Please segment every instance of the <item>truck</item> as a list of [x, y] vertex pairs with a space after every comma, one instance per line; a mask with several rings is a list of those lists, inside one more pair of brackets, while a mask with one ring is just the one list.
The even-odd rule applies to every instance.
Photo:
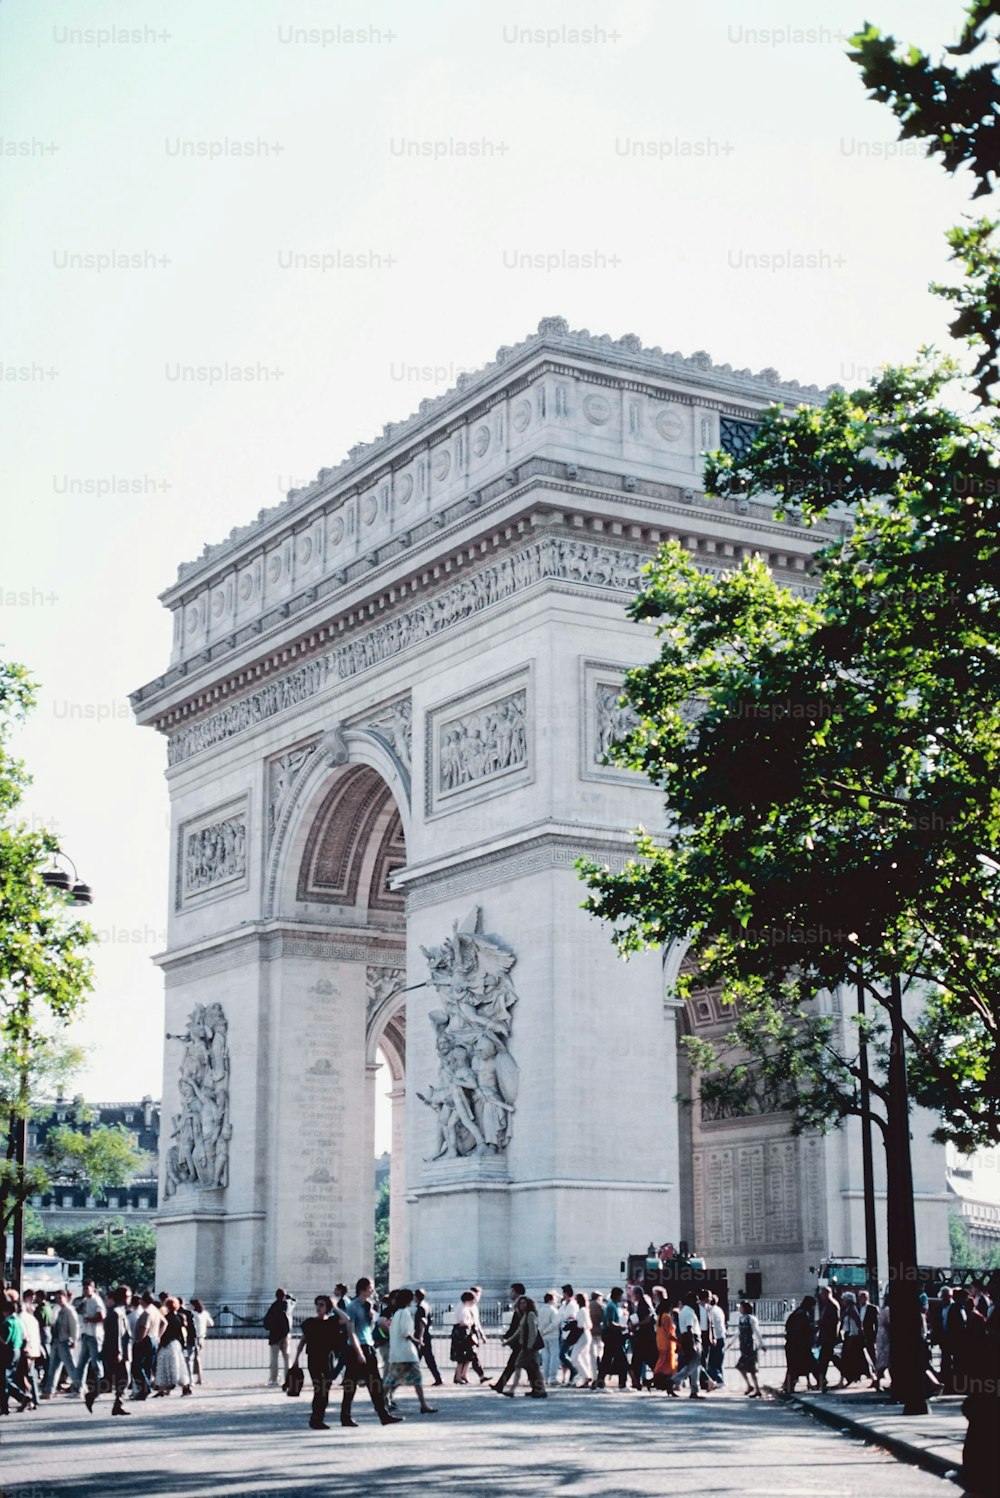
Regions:
[[[845, 1290], [856, 1292], [867, 1287], [867, 1267], [862, 1257], [841, 1255], [828, 1257], [821, 1261], [817, 1271], [817, 1288], [828, 1287], [839, 1293]], [[919, 1289], [933, 1299], [944, 1285], [955, 1287], [985, 1282], [989, 1277], [989, 1270], [967, 1266], [956, 1266], [949, 1268], [921, 1265], [916, 1268]]]
[[76, 1260], [66, 1260], [53, 1253], [32, 1252], [23, 1256], [22, 1283], [24, 1288], [43, 1292], [48, 1296], [58, 1290], [66, 1290], [74, 1301], [82, 1294], [83, 1282], [83, 1262]]
[[729, 1298], [727, 1269], [709, 1269], [702, 1258], [678, 1254], [668, 1259], [662, 1259], [653, 1254], [628, 1254], [627, 1263], [627, 1277], [630, 1282], [642, 1284], [647, 1294], [657, 1285], [662, 1286], [672, 1298], [680, 1299], [705, 1289], [717, 1296], [720, 1303], [728, 1310]]

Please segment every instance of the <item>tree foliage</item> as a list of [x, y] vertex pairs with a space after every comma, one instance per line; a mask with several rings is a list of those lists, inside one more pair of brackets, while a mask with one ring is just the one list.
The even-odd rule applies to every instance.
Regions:
[[15, 1085], [0, 1094], [4, 1115], [0, 1128], [0, 1143], [5, 1146], [0, 1171], [0, 1225], [7, 1226], [17, 1204], [37, 1190], [37, 1182], [15, 1165], [17, 1121], [29, 1115], [37, 1076], [53, 1046], [53, 1037], [78, 1011], [92, 984], [92, 965], [86, 950], [95, 938], [88, 926], [70, 915], [63, 897], [46, 886], [41, 875], [59, 851], [58, 840], [50, 833], [29, 828], [17, 818], [17, 810], [29, 781], [24, 766], [9, 753], [11, 734], [35, 703], [35, 688], [22, 665], [0, 662], [0, 1075], [15, 1078]]
[[[644, 772], [665, 792], [674, 828], [665, 843], [640, 835], [636, 860], [618, 874], [584, 863], [591, 911], [614, 924], [614, 940], [623, 953], [690, 935], [699, 966], [679, 986], [719, 983], [734, 1008], [733, 1029], [721, 1049], [691, 1041], [692, 1062], [703, 1074], [702, 1094], [735, 1097], [757, 1073], [786, 1088], [799, 1126], [819, 1127], [860, 1107], [858, 1051], [823, 996], [843, 984], [862, 984], [875, 1005], [864, 1027], [875, 1045], [875, 1097], [882, 1095], [878, 1063], [888, 985], [901, 972], [928, 996], [921, 1021], [906, 1024], [912, 1046], [911, 1081], [917, 1099], [942, 1114], [937, 1134], [966, 1149], [1000, 1140], [1000, 984], [1000, 622], [1000, 417], [990, 395], [995, 373], [996, 294], [1000, 279], [995, 223], [985, 219], [951, 237], [967, 273], [961, 287], [944, 292], [961, 311], [953, 330], [973, 355], [970, 369], [925, 349], [911, 367], [887, 369], [861, 390], [833, 393], [824, 406], [766, 412], [747, 458], [712, 453], [705, 468], [706, 490], [723, 498], [774, 496], [778, 517], [820, 528], [813, 592], [801, 598], [778, 584], [756, 558], [719, 577], [702, 573], [676, 543], [661, 549], [630, 612], [656, 624], [661, 649], [655, 663], [630, 673], [625, 687], [639, 725], [612, 753], [613, 761]], [[869, 28], [855, 42], [865, 81], [933, 151], [953, 137], [986, 191], [996, 162], [997, 80], [978, 69], [937, 68]], [[960, 56], [995, 45], [984, 24], [997, 8], [977, 2], [971, 9]]]
[[49, 1224], [26, 1232], [26, 1247], [32, 1251], [43, 1251], [51, 1246], [61, 1258], [83, 1261], [85, 1277], [91, 1277], [99, 1287], [110, 1289], [119, 1284], [127, 1284], [134, 1290], [154, 1289], [156, 1237], [153, 1229], [147, 1223], [128, 1223], [119, 1215], [69, 1229], [52, 1228]]
[[375, 1213], [374, 1268], [375, 1285], [381, 1295], [385, 1295], [388, 1289], [389, 1265], [390, 1188], [388, 1174], [381, 1183], [377, 1197]]

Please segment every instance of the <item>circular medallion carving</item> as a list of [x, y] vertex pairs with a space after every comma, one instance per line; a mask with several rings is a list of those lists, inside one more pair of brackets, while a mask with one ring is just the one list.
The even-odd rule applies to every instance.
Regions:
[[451, 456], [447, 449], [441, 448], [434, 458], [432, 468], [434, 476], [439, 480], [443, 480], [448, 476], [451, 465]]
[[396, 484], [396, 493], [399, 503], [406, 504], [412, 496], [413, 490], [413, 480], [411, 474], [405, 473], [398, 477]]
[[276, 552], [269, 557], [267, 564], [267, 576], [269, 581], [273, 583], [279, 579], [281, 572], [281, 559], [279, 554]]
[[216, 589], [212, 596], [212, 613], [215, 618], [221, 617], [225, 607], [225, 597], [224, 592], [220, 589]]
[[610, 420], [612, 410], [610, 401], [604, 396], [596, 393], [586, 396], [583, 402], [584, 412], [587, 418], [592, 424], [601, 425], [605, 424]]
[[671, 408], [667, 407], [660, 410], [655, 417], [655, 426], [662, 439], [669, 442], [676, 441], [682, 436], [684, 429], [684, 423], [681, 417]]
[[189, 634], [196, 633], [198, 626], [198, 612], [196, 607], [191, 607], [187, 613], [186, 626]]
[[378, 511], [378, 504], [376, 494], [370, 494], [362, 501], [362, 517], [365, 524], [368, 525], [372, 524], [376, 518]]
[[332, 519], [330, 523], [329, 535], [331, 544], [337, 545], [342, 541], [344, 534], [344, 522], [342, 517], [337, 516]]
[[239, 583], [239, 596], [241, 600], [245, 601], [249, 600], [252, 595], [254, 587], [253, 576], [251, 572], [247, 571], [242, 574]]
[[313, 542], [311, 536], [306, 535], [299, 538], [297, 550], [297, 556], [299, 564], [304, 566], [308, 564], [311, 558], [313, 550]]
[[530, 424], [532, 412], [530, 401], [526, 399], [522, 399], [515, 404], [512, 412], [511, 421], [516, 431], [523, 432]]
[[473, 453], [478, 457], [482, 457], [487, 452], [490, 442], [490, 433], [487, 426], [481, 425], [474, 432], [471, 443]]

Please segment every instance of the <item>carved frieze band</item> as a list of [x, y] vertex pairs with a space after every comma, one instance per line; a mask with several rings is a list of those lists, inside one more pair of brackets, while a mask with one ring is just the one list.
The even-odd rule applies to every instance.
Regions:
[[181, 829], [178, 856], [178, 906], [208, 895], [232, 893], [245, 886], [247, 877], [248, 813], [246, 801], [183, 825]]
[[549, 535], [501, 558], [421, 603], [339, 645], [205, 718], [177, 731], [168, 740], [168, 761], [173, 766], [313, 697], [333, 684], [380, 665], [405, 650], [457, 625], [545, 579], [629, 593], [639, 589], [641, 567], [651, 554], [651, 549], [630, 549]]

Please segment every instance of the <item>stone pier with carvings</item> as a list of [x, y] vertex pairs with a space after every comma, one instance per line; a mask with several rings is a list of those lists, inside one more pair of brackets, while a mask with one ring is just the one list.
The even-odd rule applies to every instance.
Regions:
[[[659, 542], [676, 537], [707, 570], [758, 552], [790, 587], [804, 587], [815, 534], [776, 520], [767, 504], [708, 501], [701, 488], [702, 452], [719, 444], [739, 453], [766, 405], [820, 400], [817, 389], [643, 346], [637, 337], [596, 338], [548, 317], [533, 334], [381, 436], [184, 566], [163, 598], [174, 618], [171, 664], [131, 699], [139, 722], [165, 734], [173, 818], [169, 944], [162, 961], [168, 1008], [167, 1040], [163, 1111], [176, 1122], [159, 1223], [160, 1282], [209, 1294], [260, 1295], [282, 1281], [304, 1291], [371, 1267], [374, 1089], [392, 1087], [392, 1275], [442, 1292], [471, 1281], [499, 1289], [512, 1277], [608, 1285], [625, 1253], [654, 1239], [730, 1237], [718, 1250], [797, 1275], [821, 1244], [847, 1168], [827, 1144], [788, 1142], [778, 1104], [750, 1119], [711, 1119], [678, 1107], [678, 1018], [659, 956], [619, 963], [603, 930], [583, 913], [574, 860], [583, 854], [614, 865], [630, 857], [629, 828], [664, 825], [661, 798], [639, 778], [602, 763], [607, 744], [628, 727], [617, 697], [626, 667], [655, 653], [652, 631], [626, 619], [625, 608]], [[191, 1072], [205, 1043], [190, 1025], [214, 1004], [226, 1022], [225, 1116]], [[376, 1081], [376, 1052], [388, 1060], [388, 1085]]]

